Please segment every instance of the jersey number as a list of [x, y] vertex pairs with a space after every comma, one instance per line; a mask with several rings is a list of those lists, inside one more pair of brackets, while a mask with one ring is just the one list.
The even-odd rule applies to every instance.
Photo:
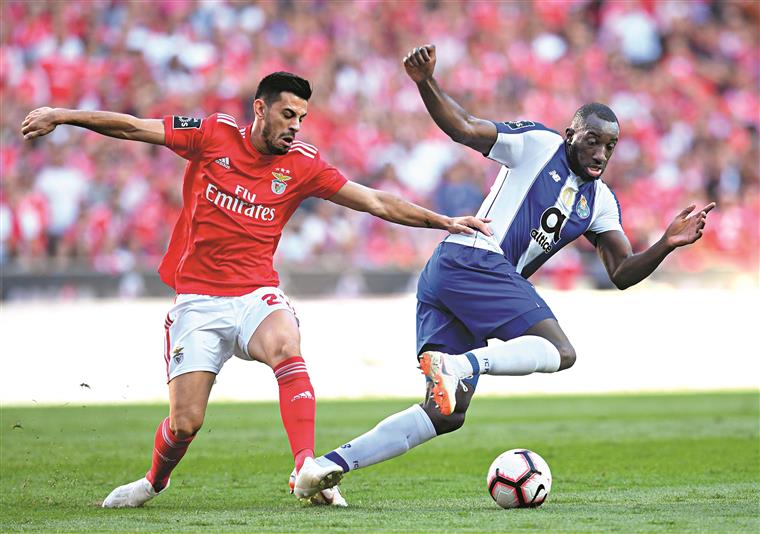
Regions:
[[563, 224], [567, 217], [556, 207], [551, 207], [543, 212], [540, 223], [542, 230], [548, 234], [552, 234], [553, 242], [556, 243], [560, 240], [560, 235]]
[[531, 237], [547, 254], [551, 253], [554, 245], [560, 240], [560, 236], [563, 225], [567, 218], [558, 207], [550, 207], [543, 212], [540, 221], [540, 229], [534, 228], [531, 231]]
[[266, 302], [268, 306], [272, 306], [283, 303], [279, 300], [279, 296], [275, 294], [269, 293], [271, 294], [266, 294], [262, 296], [262, 301]]

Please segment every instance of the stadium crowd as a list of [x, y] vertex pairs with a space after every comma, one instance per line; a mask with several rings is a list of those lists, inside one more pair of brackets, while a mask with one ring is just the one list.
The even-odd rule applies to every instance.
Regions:
[[[310, 79], [316, 88], [300, 138], [319, 147], [323, 157], [342, 170], [350, 179], [392, 192], [450, 215], [474, 214], [499, 166], [445, 138], [428, 116], [412, 82], [406, 77], [400, 61], [410, 48], [429, 41], [438, 45], [437, 79], [474, 115], [497, 120], [532, 119], [562, 131], [579, 105], [592, 100], [608, 103], [621, 120], [621, 140], [604, 177], [621, 201], [624, 227], [637, 250], [658, 238], [673, 216], [688, 204], [718, 201], [702, 245], [675, 254], [666, 261], [674, 270], [758, 270], [759, 164], [760, 4], [750, 1], [690, 2], [555, 0], [548, 2], [476, 2], [365, 0], [360, 2], [298, 1], [233, 2], [176, 0], [32, 2], [9, 0], [2, 3], [0, 155], [0, 248], [3, 266], [42, 272], [82, 264], [99, 271], [117, 273], [156, 268], [181, 205], [180, 188], [184, 162], [165, 148], [112, 140], [76, 128], [60, 128], [44, 139], [25, 143], [18, 131], [27, 111], [42, 106], [113, 110], [148, 118], [172, 114], [204, 116], [219, 110], [250, 122], [252, 96], [259, 78], [274, 70], [290, 70]], [[396, 227], [322, 201], [307, 201], [286, 229], [277, 257], [279, 264], [331, 268], [351, 264], [371, 268], [420, 268], [441, 236], [434, 232]], [[581, 244], [563, 251], [542, 271], [543, 282], [562, 288], [603, 275], [590, 244]]]

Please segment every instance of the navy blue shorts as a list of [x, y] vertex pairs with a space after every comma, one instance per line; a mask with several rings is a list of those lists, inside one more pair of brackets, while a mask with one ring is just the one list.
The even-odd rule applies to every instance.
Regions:
[[549, 307], [537, 293], [533, 285], [517, 273], [515, 267], [500, 254], [473, 247], [443, 242], [436, 249], [420, 275], [417, 290], [417, 348], [418, 354], [426, 347], [452, 354], [460, 354], [486, 345], [487, 339], [497, 338], [505, 341], [517, 337], [542, 320], [555, 318]]

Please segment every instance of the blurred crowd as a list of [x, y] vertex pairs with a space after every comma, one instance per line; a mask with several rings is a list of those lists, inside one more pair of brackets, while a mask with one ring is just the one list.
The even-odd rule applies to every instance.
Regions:
[[[81, 129], [61, 127], [47, 137], [27, 143], [18, 133], [26, 112], [40, 106], [112, 110], [149, 118], [172, 114], [203, 116], [220, 111], [250, 122], [252, 95], [259, 79], [271, 71], [290, 70], [312, 80], [315, 90], [300, 138], [319, 147], [323, 157], [354, 181], [383, 189], [450, 215], [474, 214], [498, 171], [498, 165], [446, 138], [431, 121], [400, 61], [410, 48], [428, 42], [437, 44], [437, 79], [473, 115], [496, 120], [531, 119], [563, 132], [577, 106], [598, 100], [612, 106], [621, 121], [621, 139], [604, 178], [621, 200], [624, 227], [637, 251], [656, 241], [675, 214], [691, 203], [719, 202], [700, 245], [670, 257], [664, 267], [673, 271], [733, 270], [758, 273], [759, 229], [760, 3], [750, 1], [689, 2], [560, 0], [526, 2], [406, 0], [237, 2], [173, 0], [140, 1], [96, 0], [56, 2], [6, 0], [2, 4], [0, 155], [0, 249], [4, 268], [44, 272], [78, 266], [114, 273], [156, 268], [181, 205], [181, 179], [185, 162], [165, 148], [109, 139]], [[439, 232], [398, 227], [323, 201], [309, 200], [290, 221], [278, 251], [277, 264], [301, 267], [420, 268], [441, 236]], [[541, 282], [563, 288], [604, 276], [590, 244], [580, 243], [559, 253], [544, 269]]]

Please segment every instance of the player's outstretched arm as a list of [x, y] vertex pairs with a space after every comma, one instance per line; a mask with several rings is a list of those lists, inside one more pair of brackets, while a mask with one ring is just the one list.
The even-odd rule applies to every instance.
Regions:
[[692, 244], [701, 238], [706, 222], [708, 213], [717, 205], [713, 202], [707, 205], [698, 212], [694, 212], [696, 206], [692, 205], [680, 212], [668, 227], [660, 240], [646, 250], [637, 254], [633, 254], [630, 243], [625, 234], [619, 231], [604, 232], [598, 236], [596, 248], [612, 282], [620, 289], [625, 289], [638, 283], [649, 276], [657, 268], [667, 255], [677, 248]]
[[447, 217], [407, 201], [390, 193], [369, 188], [354, 182], [348, 181], [340, 190], [327, 199], [337, 204], [359, 211], [366, 212], [388, 221], [408, 226], [433, 228], [445, 230], [453, 234], [461, 233], [472, 234], [478, 231], [489, 236], [493, 234], [487, 224], [492, 220], [469, 216], [461, 217]]
[[65, 124], [87, 128], [101, 134], [120, 139], [134, 140], [161, 145], [165, 145], [165, 135], [163, 121], [159, 119], [141, 119], [130, 115], [118, 113], [101, 111], [87, 111], [58, 108], [43, 107], [31, 111], [23, 121], [21, 132], [26, 140], [46, 135], [51, 132], [59, 125]]
[[491, 149], [497, 138], [497, 128], [492, 122], [472, 116], [439, 87], [433, 76], [436, 60], [435, 45], [428, 44], [414, 49], [407, 54], [403, 61], [406, 72], [416, 84], [428, 112], [439, 127], [456, 142], [466, 145], [486, 155]]

